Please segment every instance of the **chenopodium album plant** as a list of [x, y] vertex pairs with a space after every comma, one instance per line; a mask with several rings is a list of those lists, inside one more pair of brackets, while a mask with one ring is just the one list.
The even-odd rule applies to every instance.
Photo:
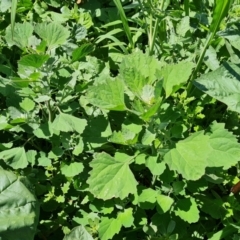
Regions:
[[[198, 120], [204, 117], [202, 103], [212, 104], [205, 95], [187, 98], [187, 93], [184, 88], [195, 66], [193, 62], [183, 61], [173, 65], [160, 62], [154, 57], [137, 50], [131, 54], [124, 56], [117, 74], [112, 75], [108, 65], [94, 57], [87, 56], [95, 49], [89, 42], [79, 46], [73, 44], [67, 48], [70, 31], [57, 23], [41, 23], [34, 26], [27, 23], [16, 23], [12, 38], [11, 27], [7, 28], [5, 37], [9, 46], [16, 45], [25, 53], [18, 61], [17, 72], [18, 78], [10, 73], [8, 78], [0, 77], [3, 105], [0, 124], [4, 139], [0, 146], [1, 165], [5, 168], [14, 170], [17, 174], [27, 176], [31, 181], [41, 205], [41, 218], [38, 226], [40, 238], [51, 237], [53, 232], [62, 229], [66, 240], [81, 239], [190, 239], [206, 236], [210, 239], [220, 239], [221, 232], [214, 233], [208, 226], [214, 226], [222, 221], [223, 229], [229, 230], [229, 223], [234, 223], [233, 206], [237, 201], [231, 196], [226, 199], [221, 199], [214, 188], [224, 182], [225, 171], [237, 164], [240, 156], [240, 148], [236, 136], [225, 128], [224, 123], [214, 121], [204, 129], [198, 125]], [[234, 111], [238, 111], [237, 90], [232, 86], [238, 86], [237, 80], [239, 68], [232, 64], [225, 64], [214, 72], [204, 75], [193, 84], [211, 96], [224, 102]], [[32, 225], [31, 230], [35, 228], [35, 220], [38, 215], [37, 208], [32, 207], [29, 211], [33, 214], [27, 223], [14, 225], [14, 229], [21, 231], [25, 227]], [[9, 228], [4, 228], [0, 234], [9, 234]], [[237, 228], [233, 225], [228, 233], [237, 232]], [[35, 198], [29, 193], [28, 201], [34, 202]], [[17, 240], [18, 236], [13, 235], [11, 239]], [[202, 218], [200, 226], [196, 224]], [[28, 239], [34, 238], [29, 235]]]

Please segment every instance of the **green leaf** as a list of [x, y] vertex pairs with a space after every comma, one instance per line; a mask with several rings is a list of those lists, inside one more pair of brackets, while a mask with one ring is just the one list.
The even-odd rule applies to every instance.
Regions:
[[38, 159], [38, 166], [49, 167], [53, 164], [52, 163], [50, 159], [43, 155], [39, 158]]
[[105, 240], [112, 239], [112, 238], [115, 234], [119, 233], [119, 232], [121, 228], [121, 221], [118, 219], [110, 219], [106, 217], [103, 217], [99, 227], [99, 236], [101, 240]]
[[27, 112], [29, 112], [33, 110], [35, 106], [35, 104], [32, 100], [28, 98], [24, 98], [24, 99], [23, 101], [19, 103], [20, 107]]
[[96, 197], [105, 200], [113, 198], [118, 198], [123, 199], [130, 194], [134, 194], [137, 192], [136, 185], [137, 187], [137, 182], [134, 176], [129, 167], [129, 161], [131, 158], [131, 156], [123, 162], [124, 161], [117, 161], [109, 155], [103, 152], [96, 154], [94, 160], [90, 164], [92, 171], [90, 172], [90, 176], [88, 180], [89, 187], [89, 191]]
[[239, 83], [240, 67], [232, 63], [224, 63], [221, 67], [216, 70], [206, 74], [201, 75], [201, 77], [197, 79], [193, 82], [195, 86], [212, 97], [226, 104], [230, 110], [240, 113], [240, 85]]
[[153, 209], [155, 205], [157, 194], [158, 193], [154, 190], [150, 188], [146, 189], [144, 189], [141, 194], [140, 194], [138, 198], [138, 202], [140, 205], [142, 209]]
[[73, 177], [77, 175], [82, 172], [84, 168], [82, 163], [74, 162], [68, 165], [66, 164], [62, 164], [61, 167], [61, 173], [67, 177]]
[[78, 61], [83, 58], [90, 54], [90, 53], [94, 51], [94, 45], [90, 43], [86, 43], [82, 45], [78, 48], [73, 51], [72, 56], [72, 62]]
[[[132, 93], [139, 97], [143, 94], [144, 88], [147, 85], [152, 85], [157, 79], [156, 75], [156, 71], [158, 68], [159, 63], [158, 62], [153, 56], [150, 56], [139, 51], [124, 57], [120, 66], [120, 78], [124, 81], [126, 85]], [[152, 95], [148, 93], [148, 101], [150, 96], [152, 99]], [[144, 98], [147, 98], [146, 93], [144, 93]]]
[[3, 159], [7, 165], [11, 166], [14, 169], [22, 169], [27, 167], [28, 163], [28, 161], [25, 150], [23, 147], [16, 147], [14, 148], [0, 152], [0, 159]]
[[4, 0], [6, 1], [1, 1], [0, 4], [0, 12], [3, 12], [1, 13], [5, 12], [10, 8], [13, 1], [9, 0]]
[[84, 227], [85, 226], [79, 226], [74, 228], [73, 228], [70, 233], [65, 236], [63, 240], [78, 240], [76, 239], [81, 240], [93, 240], [92, 236], [90, 235]]
[[31, 54], [24, 56], [18, 61], [18, 64], [25, 66], [28, 66], [36, 68], [40, 68], [49, 58], [49, 56], [47, 55]]
[[124, 101], [124, 86], [123, 82], [119, 79], [113, 79], [109, 77], [105, 78], [105, 82], [97, 85], [92, 86], [88, 88], [86, 99], [93, 105], [103, 109], [110, 110], [122, 111], [126, 110], [126, 107]]
[[207, 159], [208, 155], [211, 150], [208, 140], [209, 140], [209, 137], [203, 134], [203, 131], [202, 131], [191, 134], [192, 135], [184, 140], [180, 141], [176, 144], [176, 148], [171, 150], [164, 156], [164, 160], [168, 165], [171, 170], [175, 170], [188, 180], [196, 180], [203, 176], [205, 172], [205, 168], [207, 167]]
[[30, 23], [26, 22], [22, 23], [16, 23], [14, 28], [13, 35], [12, 34], [10, 26], [6, 28], [6, 33], [5, 37], [8, 45], [10, 46], [15, 45], [22, 49], [25, 49], [28, 45], [29, 38], [32, 36], [33, 31], [33, 27]]
[[57, 23], [52, 22], [48, 24], [45, 22], [46, 23], [41, 23], [37, 24], [35, 28], [35, 32], [44, 40], [47, 42], [48, 48], [48, 49], [52, 49], [58, 47], [58, 46], [63, 44], [66, 43], [67, 38], [70, 36], [70, 33], [67, 28]]
[[75, 131], [81, 134], [84, 130], [87, 124], [87, 122], [85, 119], [81, 119], [67, 114], [61, 113], [55, 118], [55, 119], [52, 124], [52, 128], [59, 131], [66, 132], [73, 132]]
[[197, 207], [197, 205], [194, 199], [192, 198], [184, 198], [186, 199], [181, 199], [177, 201], [175, 208], [175, 214], [185, 221], [191, 224], [192, 223], [196, 223], [199, 219], [199, 211]]
[[209, 139], [209, 143], [211, 148], [211, 152], [209, 154], [207, 159], [209, 168], [210, 167], [223, 167], [223, 169], [228, 169], [238, 163], [240, 158], [240, 145], [238, 142], [237, 138], [230, 132], [224, 128], [224, 124], [222, 123], [218, 123], [214, 122], [211, 126], [211, 134]]
[[133, 213], [133, 209], [131, 208], [126, 208], [128, 209], [124, 209], [124, 211], [119, 213], [117, 219], [119, 219], [120, 220], [122, 225], [126, 228], [128, 228], [132, 226], [134, 221]]
[[37, 229], [39, 210], [39, 205], [36, 199], [29, 189], [29, 184], [25, 178], [18, 177], [11, 172], [4, 170], [0, 168], [0, 233], [1, 239], [9, 239], [13, 240], [26, 239], [33, 240]]
[[34, 130], [33, 133], [36, 137], [44, 139], [49, 139], [52, 135], [53, 133], [52, 124], [51, 122], [48, 122], [41, 124], [40, 127]]
[[166, 168], [166, 166], [164, 162], [160, 162], [158, 156], [149, 156], [146, 160], [146, 168], [147, 166], [153, 175], [157, 175], [157, 176], [162, 174]]
[[155, 140], [156, 136], [156, 134], [151, 132], [147, 129], [146, 129], [141, 141], [143, 145], [151, 146], [151, 143]]
[[171, 197], [163, 195], [157, 195], [157, 210], [159, 214], [161, 214], [165, 213], [170, 210], [171, 207], [174, 202], [174, 201]]
[[186, 84], [192, 72], [194, 65], [192, 62], [179, 62], [178, 64], [174, 65], [166, 65], [162, 70], [163, 82], [163, 86], [164, 88], [166, 93], [166, 97], [168, 97], [172, 94], [176, 92], [178, 90], [185, 84]]

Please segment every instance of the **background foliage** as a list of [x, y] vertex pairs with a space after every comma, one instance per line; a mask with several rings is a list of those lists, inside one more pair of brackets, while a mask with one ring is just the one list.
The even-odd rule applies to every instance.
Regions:
[[136, 1], [124, 0], [65, 1], [55, 0], [36, 1], [28, 0], [1, 0], [0, 5], [0, 127], [0, 235], [2, 240], [37, 239], [89, 240], [94, 239], [106, 240], [131, 239], [151, 240], [176, 239], [239, 239], [239, 195], [230, 193], [231, 186], [238, 182], [240, 151], [239, 137], [240, 67], [239, 52], [240, 40], [239, 31], [240, 1], [221, 0], [140, 0]]

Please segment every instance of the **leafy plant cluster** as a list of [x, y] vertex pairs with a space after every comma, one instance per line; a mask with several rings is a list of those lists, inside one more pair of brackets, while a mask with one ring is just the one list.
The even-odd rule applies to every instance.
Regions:
[[239, 136], [240, 68], [239, 51], [240, 41], [239, 30], [240, 2], [225, 0], [147, 0], [64, 1], [56, 0], [37, 1], [27, 0], [0, 1], [0, 107], [0, 240], [38, 239], [91, 240], [126, 239], [152, 240], [203, 239], [239, 239], [239, 196], [230, 193], [231, 186], [238, 182], [240, 151]]

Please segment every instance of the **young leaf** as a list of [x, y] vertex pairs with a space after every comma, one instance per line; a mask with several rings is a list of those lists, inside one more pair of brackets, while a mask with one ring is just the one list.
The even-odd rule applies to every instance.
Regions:
[[105, 79], [105, 82], [100, 84], [89, 87], [88, 89], [86, 98], [91, 104], [103, 109], [121, 111], [127, 110], [124, 101], [124, 84], [119, 78], [113, 79], [109, 77]]
[[166, 166], [164, 162], [160, 162], [158, 156], [149, 156], [146, 160], [146, 168], [147, 166], [153, 175], [157, 175], [157, 176], [162, 174], [166, 168]]
[[84, 168], [82, 163], [77, 162], [73, 162], [68, 165], [66, 164], [62, 164], [61, 167], [61, 173], [67, 177], [73, 177], [77, 175], [82, 172]]
[[124, 81], [126, 85], [132, 93], [139, 97], [142, 96], [143, 90], [143, 88], [147, 85], [152, 85], [157, 79], [156, 75], [156, 71], [158, 68], [159, 63], [158, 62], [153, 56], [149, 56], [146, 54], [141, 53], [143, 52], [136, 52], [132, 54], [125, 56], [120, 66], [120, 78]]
[[35, 32], [44, 40], [47, 42], [48, 48], [48, 49], [52, 49], [57, 47], [60, 45], [65, 43], [70, 34], [69, 30], [61, 25], [57, 23], [52, 22], [48, 24], [45, 22], [46, 23], [41, 23], [37, 24], [35, 28]]
[[59, 131], [66, 132], [71, 132], [75, 131], [81, 134], [84, 130], [87, 124], [87, 122], [85, 119], [81, 119], [64, 113], [60, 113], [55, 119], [53, 123], [52, 124], [52, 128]]
[[117, 219], [119, 219], [120, 220], [122, 225], [126, 228], [131, 227], [133, 224], [134, 220], [133, 213], [133, 209], [131, 208], [126, 208], [128, 209], [124, 209], [124, 211], [119, 213]]
[[163, 195], [157, 195], [157, 210], [159, 214], [162, 214], [168, 212], [166, 211], [170, 211], [169, 210], [174, 202], [174, 201], [171, 197]]
[[99, 227], [99, 236], [101, 240], [105, 240], [112, 239], [112, 238], [115, 234], [119, 233], [119, 232], [121, 228], [121, 221], [118, 219], [110, 219], [106, 217], [103, 217]]
[[221, 67], [214, 71], [203, 75], [197, 79], [193, 82], [195, 86], [204, 92], [216, 99], [226, 104], [230, 110], [240, 113], [240, 81], [239, 83], [240, 75], [240, 70], [239, 66], [232, 63], [224, 63]]
[[[89, 187], [89, 191], [98, 198], [105, 200], [113, 198], [118, 198], [123, 199], [129, 195], [130, 193], [133, 194], [137, 192], [136, 185], [137, 187], [137, 182], [132, 172], [129, 167], [129, 162], [127, 158], [125, 161], [117, 161], [112, 157], [105, 152], [96, 154], [94, 160], [90, 164], [92, 171], [90, 172], [90, 176], [88, 180]], [[129, 156], [130, 160], [132, 158]]]
[[199, 209], [198, 211], [197, 205], [194, 199], [192, 198], [184, 198], [186, 199], [182, 199], [178, 200], [178, 201], [175, 207], [175, 214], [185, 221], [191, 224], [192, 223], [196, 223], [199, 219]]
[[23, 101], [19, 103], [20, 107], [27, 112], [29, 112], [33, 110], [35, 106], [35, 104], [32, 100], [28, 98], [24, 98], [24, 99]]

